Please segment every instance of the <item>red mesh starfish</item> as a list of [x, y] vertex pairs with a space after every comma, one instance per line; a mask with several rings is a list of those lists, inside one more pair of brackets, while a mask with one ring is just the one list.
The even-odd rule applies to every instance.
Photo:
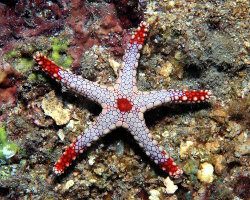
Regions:
[[123, 127], [129, 130], [139, 144], [150, 158], [164, 170], [177, 179], [183, 173], [169, 156], [167, 152], [163, 150], [153, 138], [145, 124], [144, 116], [144, 112], [157, 106], [167, 103], [186, 102], [198, 103], [208, 100], [211, 94], [209, 90], [193, 91], [165, 90], [148, 92], [138, 91], [136, 84], [136, 70], [141, 51], [148, 29], [148, 24], [145, 22], [141, 22], [140, 26], [130, 40], [127, 47], [126, 52], [123, 58], [123, 63], [117, 80], [114, 87], [108, 87], [95, 83], [73, 74], [56, 65], [53, 61], [48, 60], [45, 56], [38, 52], [34, 57], [39, 66], [52, 77], [68, 88], [95, 101], [101, 105], [102, 111], [94, 123], [72, 143], [54, 166], [53, 171], [58, 175], [64, 172], [67, 167], [71, 164], [73, 160], [96, 140], [118, 127]]

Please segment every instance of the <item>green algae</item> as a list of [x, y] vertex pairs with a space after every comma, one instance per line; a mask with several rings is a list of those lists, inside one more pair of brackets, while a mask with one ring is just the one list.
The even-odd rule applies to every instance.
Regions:
[[199, 162], [195, 160], [191, 159], [187, 160], [183, 166], [183, 171], [184, 169], [185, 174], [189, 175], [196, 174], [198, 172]]
[[7, 144], [7, 138], [5, 134], [5, 128], [4, 127], [0, 127], [0, 148], [1, 148]]
[[15, 155], [18, 150], [18, 146], [15, 143], [11, 142], [8, 141], [7, 138], [6, 134], [5, 129], [4, 127], [0, 127], [0, 160], [4, 159], [8, 159]]
[[34, 65], [34, 61], [32, 57], [26, 55], [24, 58], [23, 53], [24, 55], [23, 48], [25, 47], [21, 47], [19, 46], [15, 48], [10, 52], [3, 55], [3, 59], [10, 63], [14, 63], [12, 64], [17, 71], [21, 73], [25, 73], [30, 70], [31, 70]]
[[[34, 62], [33, 56], [35, 52], [39, 51], [44, 53], [44, 55], [47, 55], [49, 59], [53, 60], [57, 65], [61, 66], [65, 69], [69, 68], [73, 60], [71, 56], [67, 55], [68, 46], [70, 42], [68, 37], [63, 34], [58, 35], [60, 36], [54, 37], [43, 37], [43, 38], [33, 42], [34, 43], [28, 43], [22, 42], [10, 52], [4, 54], [3, 57], [4, 60], [9, 63], [13, 63], [11, 65], [18, 71], [23, 74], [29, 74], [34, 66], [35, 64], [35, 60]], [[34, 79], [38, 79], [41, 80], [38, 76], [31, 75], [28, 79], [29, 83], [33, 83]]]
[[34, 83], [42, 82], [46, 82], [46, 79], [45, 78], [42, 74], [32, 73], [28, 76], [28, 79], [27, 79], [29, 83], [33, 84]]
[[3, 57], [4, 60], [7, 60], [15, 58], [19, 58], [21, 56], [20, 51], [18, 47], [14, 48], [11, 52], [8, 53], [4, 53], [2, 57]]
[[24, 73], [28, 71], [29, 70], [31, 70], [34, 65], [34, 63], [33, 59], [27, 58], [21, 58], [21, 59], [18, 65], [16, 66], [18, 66], [17, 69], [19, 72]]
[[61, 66], [65, 69], [67, 69], [69, 67], [73, 60], [71, 56], [67, 55], [66, 54], [68, 48], [69, 42], [70, 41], [66, 38], [56, 37], [51, 39], [52, 45], [52, 49], [51, 58], [56, 64]]
[[8, 54], [4, 54], [6, 55], [6, 58], [18, 58], [20, 56], [20, 52], [19, 52], [18, 48], [16, 48]]

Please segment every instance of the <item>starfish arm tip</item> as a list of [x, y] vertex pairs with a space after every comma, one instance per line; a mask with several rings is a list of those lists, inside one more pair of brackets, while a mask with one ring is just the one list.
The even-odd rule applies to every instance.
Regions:
[[178, 168], [178, 170], [177, 170], [173, 173], [170, 174], [170, 176], [176, 179], [180, 178], [183, 174], [183, 170]]
[[56, 65], [53, 61], [49, 60], [46, 56], [39, 52], [36, 52], [35, 56], [34, 54], [34, 59], [39, 66], [44, 71], [53, 78], [59, 81], [63, 78], [59, 75], [59, 71], [61, 70], [64, 71], [64, 69]]
[[57, 162], [53, 168], [54, 173], [57, 175], [60, 175], [65, 172], [63, 171], [69, 166], [79, 153], [77, 152], [76, 151], [76, 147], [75, 143], [77, 142], [73, 142], [66, 150], [59, 160]]
[[198, 91], [194, 90], [190, 91], [183, 90], [182, 92], [178, 91], [173, 91], [174, 93], [174, 101], [177, 102], [181, 103], [183, 102], [192, 103], [196, 103], [205, 102], [209, 100], [212, 94], [213, 93], [209, 90], [202, 90]]
[[142, 48], [142, 46], [147, 35], [149, 25], [146, 21], [142, 21], [140, 24], [140, 25], [132, 36], [129, 42], [130, 44], [134, 44], [134, 43], [138, 45], [138, 49], [141, 50]]

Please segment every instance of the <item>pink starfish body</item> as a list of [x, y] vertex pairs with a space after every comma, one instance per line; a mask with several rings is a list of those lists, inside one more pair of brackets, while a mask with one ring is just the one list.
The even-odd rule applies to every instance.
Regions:
[[123, 60], [124, 60], [117, 80], [114, 87], [108, 87], [86, 80], [67, 71], [60, 67], [56, 66], [54, 62], [49, 60], [45, 56], [38, 52], [34, 57], [39, 66], [52, 77], [68, 88], [97, 102], [102, 106], [102, 111], [93, 124], [72, 143], [54, 166], [53, 171], [58, 175], [64, 172], [67, 167], [71, 164], [73, 160], [96, 140], [118, 127], [123, 127], [129, 130], [139, 144], [150, 158], [164, 170], [177, 179], [183, 173], [169, 156], [151, 135], [145, 123], [144, 116], [144, 112], [155, 107], [166, 103], [185, 102], [202, 102], [208, 100], [211, 94], [209, 90], [193, 91], [165, 90], [148, 92], [138, 91], [136, 84], [136, 70], [141, 51], [148, 28], [147, 22], [141, 22], [140, 26], [130, 40], [127, 47]]

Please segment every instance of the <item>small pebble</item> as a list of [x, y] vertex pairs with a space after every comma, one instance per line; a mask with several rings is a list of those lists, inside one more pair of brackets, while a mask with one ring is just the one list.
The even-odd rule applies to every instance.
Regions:
[[72, 180], [70, 180], [66, 182], [65, 187], [65, 191], [69, 190], [74, 184], [74, 181]]
[[160, 192], [157, 190], [155, 189], [153, 189], [148, 192], [150, 193], [149, 200], [160, 200]]
[[164, 180], [164, 184], [166, 187], [165, 192], [166, 190], [167, 194], [174, 194], [175, 192], [178, 188], [178, 186], [173, 184], [175, 183], [168, 177]]
[[207, 162], [201, 164], [201, 169], [199, 169], [197, 173], [197, 177], [201, 182], [206, 183], [211, 183], [213, 180], [213, 175], [214, 169], [213, 165]]
[[59, 129], [57, 133], [57, 134], [61, 141], [64, 141], [65, 136], [62, 129]]

